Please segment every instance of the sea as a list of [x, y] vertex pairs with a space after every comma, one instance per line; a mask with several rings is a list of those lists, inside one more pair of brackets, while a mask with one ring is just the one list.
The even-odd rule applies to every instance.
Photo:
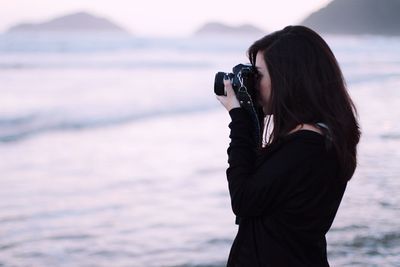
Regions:
[[[237, 229], [231, 208], [226, 178], [229, 116], [213, 94], [215, 72], [229, 72], [237, 63], [247, 63], [246, 50], [258, 37], [146, 37], [103, 35], [33, 35], [0, 34], [0, 266], [15, 267], [109, 266], [124, 267], [224, 267]], [[331, 266], [373, 267], [400, 266], [400, 37], [376, 36], [349, 36], [327, 35], [325, 39], [338, 59], [347, 83], [348, 90], [358, 110], [362, 136], [358, 149], [358, 167], [348, 186], [334, 222], [327, 236], [328, 258]]]

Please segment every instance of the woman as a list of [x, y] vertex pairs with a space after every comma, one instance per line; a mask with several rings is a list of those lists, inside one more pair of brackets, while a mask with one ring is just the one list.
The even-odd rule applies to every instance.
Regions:
[[356, 149], [360, 136], [355, 107], [347, 92], [340, 68], [332, 52], [324, 40], [315, 32], [305, 26], [289, 26], [281, 30], [266, 36], [255, 42], [248, 50], [249, 59], [258, 72], [257, 84], [258, 102], [262, 107], [267, 122], [264, 127], [263, 146], [255, 149], [257, 142], [252, 137], [253, 125], [248, 112], [240, 106], [229, 80], [223, 80], [227, 96], [217, 96], [217, 98], [229, 112], [232, 120], [229, 125], [231, 142], [228, 151], [228, 163], [227, 176], [233, 212], [240, 220], [238, 232], [232, 246], [227, 265], [249, 267], [264, 266], [328, 266], [325, 235], [330, 228], [344, 193], [347, 182], [351, 179], [356, 167]]

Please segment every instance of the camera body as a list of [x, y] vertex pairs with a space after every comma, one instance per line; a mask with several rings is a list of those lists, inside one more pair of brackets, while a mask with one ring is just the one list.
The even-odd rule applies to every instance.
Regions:
[[214, 93], [217, 95], [226, 95], [223, 80], [225, 76], [228, 76], [231, 81], [233, 89], [237, 95], [240, 88], [245, 88], [247, 92], [251, 97], [253, 101], [256, 99], [256, 92], [255, 88], [257, 76], [257, 73], [255, 69], [252, 65], [244, 64], [239, 64], [233, 67], [233, 73], [218, 72], [215, 76], [214, 87]]
[[229, 77], [231, 81], [233, 89], [240, 104], [243, 109], [247, 111], [250, 116], [253, 126], [252, 131], [254, 139], [254, 143], [257, 147], [261, 147], [261, 135], [263, 127], [263, 120], [264, 116], [262, 106], [258, 104], [258, 99], [259, 95], [256, 87], [258, 80], [258, 75], [256, 69], [251, 65], [241, 64], [237, 64], [233, 69], [233, 73], [218, 72], [215, 76], [214, 87], [214, 91], [216, 95], [226, 95], [225, 88], [223, 81], [225, 76]]

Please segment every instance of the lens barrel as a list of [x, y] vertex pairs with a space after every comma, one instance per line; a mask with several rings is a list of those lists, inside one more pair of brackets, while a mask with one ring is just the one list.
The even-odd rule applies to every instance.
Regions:
[[224, 72], [218, 72], [217, 74], [216, 72], [214, 83], [214, 93], [217, 95], [225, 95], [225, 92], [223, 80], [226, 73]]

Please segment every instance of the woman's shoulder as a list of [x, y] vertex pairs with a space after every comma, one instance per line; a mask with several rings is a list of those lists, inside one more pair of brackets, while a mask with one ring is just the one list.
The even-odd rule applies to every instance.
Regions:
[[319, 132], [313, 130], [307, 129], [301, 129], [290, 133], [283, 137], [282, 138], [281, 142], [283, 143], [298, 142], [308, 141], [312, 141], [312, 143], [316, 143], [321, 144], [326, 139], [325, 135]]
[[265, 147], [265, 151], [272, 150], [282, 149], [285, 148], [289, 148], [293, 146], [296, 147], [300, 146], [301, 148], [301, 144], [310, 144], [319, 145], [324, 144], [327, 138], [326, 136], [318, 132], [311, 130], [306, 129], [302, 129], [290, 133], [282, 137], [277, 141]]
[[277, 142], [270, 145], [261, 150], [259, 156], [259, 164], [268, 160], [275, 162], [285, 162], [289, 165], [310, 160], [316, 161], [320, 160], [322, 155], [328, 153], [331, 149], [329, 146], [329, 141], [326, 136], [314, 131], [303, 129], [291, 133], [283, 137]]

